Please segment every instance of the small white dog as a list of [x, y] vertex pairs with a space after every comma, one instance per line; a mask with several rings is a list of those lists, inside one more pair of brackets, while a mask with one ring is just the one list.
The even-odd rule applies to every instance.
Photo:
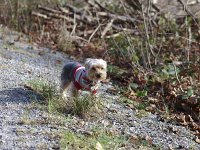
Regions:
[[78, 96], [79, 90], [82, 90], [89, 91], [93, 94], [95, 95], [99, 86], [101, 81], [106, 79], [107, 75], [107, 62], [101, 59], [95, 59], [87, 58], [83, 67], [79, 62], [73, 62], [67, 63], [64, 67], [62, 71], [61, 78], [61, 88], [63, 96], [64, 96], [64, 93], [67, 89], [68, 91], [70, 86], [71, 88], [72, 96]]

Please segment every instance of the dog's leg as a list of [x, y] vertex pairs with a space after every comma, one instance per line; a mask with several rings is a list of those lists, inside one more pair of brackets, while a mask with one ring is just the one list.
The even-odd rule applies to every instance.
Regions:
[[74, 84], [72, 84], [72, 85], [71, 89], [72, 87], [71, 91], [72, 93], [72, 97], [77, 98], [79, 96], [79, 92], [76, 88]]
[[67, 91], [70, 84], [70, 82], [68, 82], [64, 84], [63, 82], [61, 85], [61, 90], [62, 98], [66, 99], [65, 98], [67, 97], [66, 92]]

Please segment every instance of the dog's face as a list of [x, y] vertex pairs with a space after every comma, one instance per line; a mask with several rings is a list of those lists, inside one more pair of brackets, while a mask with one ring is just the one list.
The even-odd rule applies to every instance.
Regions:
[[92, 81], [101, 81], [106, 79], [107, 75], [107, 65], [106, 61], [105, 61], [101, 59], [94, 59], [88, 58], [87, 60], [86, 58], [85, 65], [87, 73], [87, 77]]

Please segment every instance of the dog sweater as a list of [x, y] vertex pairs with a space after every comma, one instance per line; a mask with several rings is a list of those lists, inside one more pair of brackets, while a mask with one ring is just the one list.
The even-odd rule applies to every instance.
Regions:
[[94, 94], [96, 94], [97, 90], [98, 89], [92, 89], [91, 87], [95, 86], [93, 82], [90, 80], [88, 78], [86, 74], [86, 72], [85, 67], [81, 66], [76, 66], [78, 67], [74, 68], [73, 76], [74, 80], [74, 84], [77, 90], [85, 90], [90, 91]]

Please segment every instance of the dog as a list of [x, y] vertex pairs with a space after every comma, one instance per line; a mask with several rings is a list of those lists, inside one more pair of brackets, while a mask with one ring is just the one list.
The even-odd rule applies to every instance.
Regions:
[[97, 89], [99, 88], [100, 84], [100, 82], [106, 79], [107, 75], [107, 62], [102, 59], [97, 59], [87, 58], [85, 61], [84, 66], [77, 62], [70, 62], [66, 64], [63, 68], [61, 75], [61, 92], [64, 98], [65, 97], [67, 96], [63, 94], [70, 89], [71, 89], [71, 96], [69, 97], [77, 97], [79, 94], [79, 92], [80, 90], [85, 91], [89, 91], [93, 94], [91, 95], [96, 95], [97, 93]]

